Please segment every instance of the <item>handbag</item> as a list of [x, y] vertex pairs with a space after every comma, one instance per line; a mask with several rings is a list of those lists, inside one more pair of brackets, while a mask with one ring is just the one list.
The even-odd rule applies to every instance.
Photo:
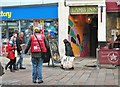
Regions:
[[[50, 60], [51, 55], [49, 51], [45, 52], [41, 52], [41, 53], [41, 57], [44, 58], [43, 61], [43, 63], [49, 62]], [[40, 50], [42, 51], [41, 47], [40, 42], [39, 42], [37, 37], [36, 34], [34, 34], [37, 40], [40, 47]], [[48, 49], [48, 48], [47, 47], [47, 49]]]
[[61, 60], [61, 68], [64, 69], [73, 69], [74, 67], [74, 58], [76, 57], [72, 57], [64, 55], [62, 59]]

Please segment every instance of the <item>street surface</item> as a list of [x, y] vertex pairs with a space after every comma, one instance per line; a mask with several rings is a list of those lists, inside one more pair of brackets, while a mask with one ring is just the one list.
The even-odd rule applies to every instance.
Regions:
[[[45, 82], [40, 84], [36, 83], [32, 83], [31, 70], [31, 63], [29, 55], [25, 55], [27, 56], [24, 56], [24, 63], [23, 63], [26, 68], [25, 70], [19, 70], [15, 72], [10, 72], [10, 70], [5, 70], [5, 74], [2, 77], [2, 79], [1, 84], [4, 85], [57, 85], [55, 86], [60, 85], [97, 85], [95, 86], [99, 85], [103, 86], [104, 85], [114, 85], [110, 87], [115, 87], [115, 85], [117, 85], [116, 87], [117, 87], [120, 80], [120, 77], [118, 81], [118, 74], [118, 67], [119, 66], [115, 67], [111, 65], [104, 65], [99, 69], [97, 69], [95, 65], [96, 65], [96, 59], [94, 58], [79, 58], [75, 59], [75, 69], [73, 70], [64, 70], [60, 68], [60, 64], [59, 63], [55, 64], [55, 65], [54, 69], [50, 64], [49, 68], [47, 63], [45, 63], [43, 65], [43, 81]], [[2, 60], [2, 65], [5, 66], [5, 64], [9, 61], [8, 59], [4, 57], [0, 57], [1, 62]]]

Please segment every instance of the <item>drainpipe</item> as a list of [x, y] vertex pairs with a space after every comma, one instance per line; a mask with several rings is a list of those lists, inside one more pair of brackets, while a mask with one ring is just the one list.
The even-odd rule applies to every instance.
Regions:
[[21, 32], [21, 23], [19, 19], [19, 32]]

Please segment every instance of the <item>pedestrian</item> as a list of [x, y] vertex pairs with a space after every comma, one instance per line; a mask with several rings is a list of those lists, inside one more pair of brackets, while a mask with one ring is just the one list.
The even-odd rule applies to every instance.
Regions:
[[25, 69], [27, 68], [23, 67], [23, 46], [25, 45], [24, 42], [24, 33], [22, 32], [20, 32], [18, 37], [16, 39], [17, 50], [18, 54], [20, 57], [17, 62], [16, 65], [17, 68], [20, 69]]
[[13, 44], [15, 47], [15, 57], [13, 66], [13, 70], [18, 70], [16, 67], [16, 59], [18, 54], [17, 53], [17, 47], [16, 40], [18, 36], [18, 33], [14, 33], [14, 37], [12, 41], [12, 37], [11, 40], [12, 42], [13, 40]]
[[74, 57], [74, 56], [70, 42], [66, 39], [63, 40], [63, 41], [65, 45], [65, 55], [67, 56]]
[[38, 83], [43, 83], [42, 72], [42, 66], [45, 52], [47, 52], [45, 39], [45, 35], [42, 33], [40, 32], [43, 32], [39, 30], [41, 29], [37, 27], [35, 28], [34, 28], [33, 32], [34, 30], [34, 32], [31, 36], [29, 41], [25, 50], [25, 55], [28, 51], [30, 47], [31, 56], [32, 68], [32, 79], [33, 83], [37, 83], [36, 82], [38, 79]]
[[14, 43], [16, 41], [16, 37], [14, 36], [13, 35], [8, 43], [8, 54], [7, 58], [11, 59], [10, 60], [5, 67], [5, 70], [7, 70], [8, 65], [11, 72], [14, 72], [15, 67], [14, 66], [14, 65], [16, 61], [15, 52], [15, 48], [16, 50]]
[[70, 42], [66, 39], [63, 40], [63, 41], [65, 45], [65, 55], [61, 60], [61, 68], [64, 69], [74, 69], [74, 56]]
[[[28, 29], [25, 30], [25, 43], [27, 44], [29, 40], [31, 35], [33, 32], [33, 26], [31, 24], [28, 28]], [[29, 56], [30, 55], [30, 51], [28, 51]]]

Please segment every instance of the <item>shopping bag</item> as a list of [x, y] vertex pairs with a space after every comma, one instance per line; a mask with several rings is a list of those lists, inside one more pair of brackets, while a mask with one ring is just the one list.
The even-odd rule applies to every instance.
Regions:
[[17, 50], [15, 50], [15, 55], [16, 59], [17, 57], [18, 53], [17, 55]]
[[74, 58], [76, 57], [64, 56], [61, 60], [61, 65], [63, 69], [74, 69]]
[[62, 59], [61, 60], [61, 65], [63, 65], [65, 63], [67, 56], [64, 55]]

